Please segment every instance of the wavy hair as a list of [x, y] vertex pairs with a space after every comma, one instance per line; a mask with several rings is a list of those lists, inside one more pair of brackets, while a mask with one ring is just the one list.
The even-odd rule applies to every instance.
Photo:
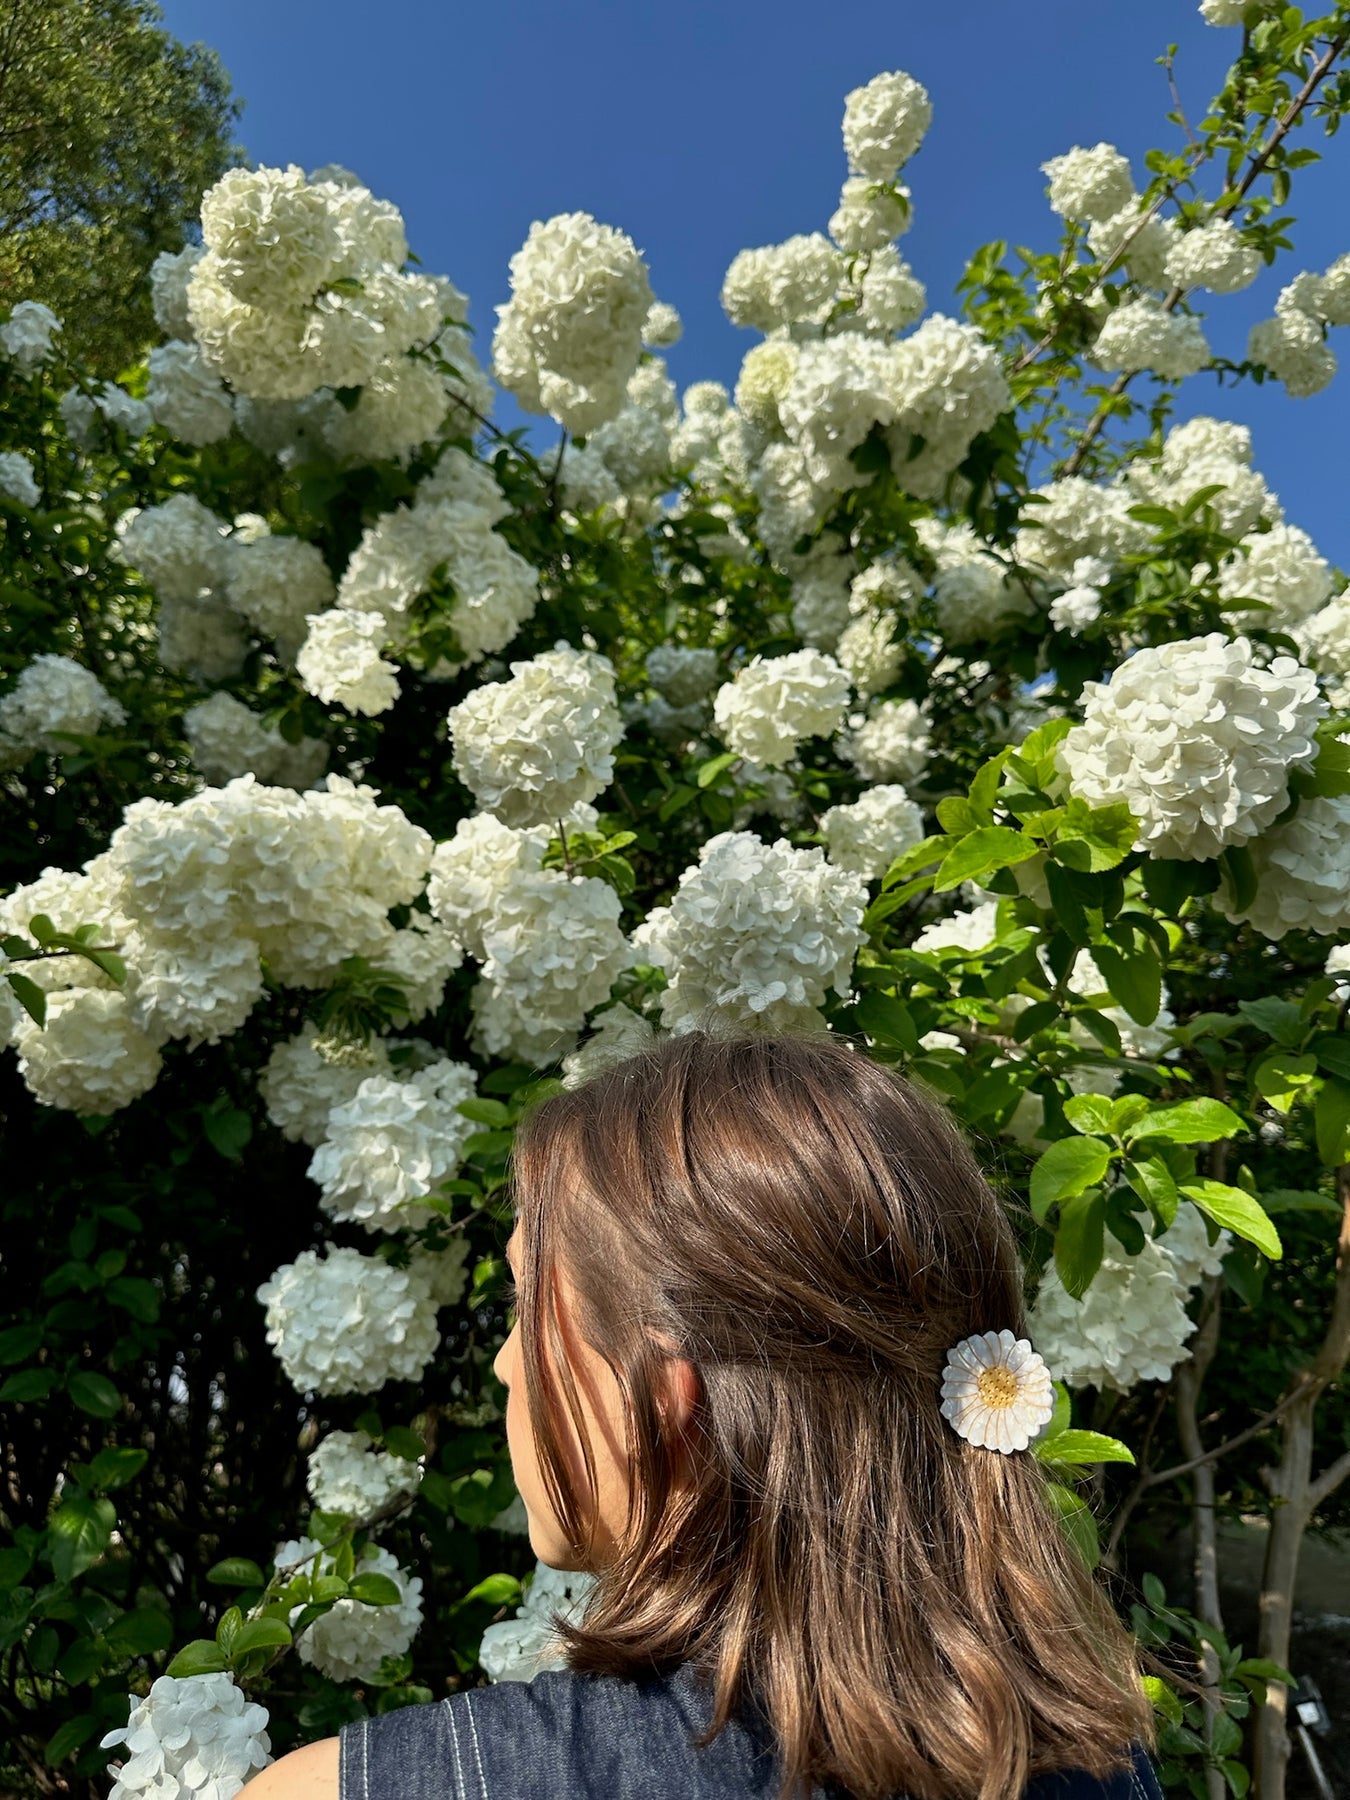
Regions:
[[[574, 1296], [572, 1324], [613, 1370], [622, 1397], [631, 1477], [628, 1524], [602, 1566], [583, 1620], [559, 1626], [570, 1668], [640, 1678], [689, 1661], [712, 1682], [711, 1738], [744, 1707], [768, 1723], [782, 1764], [784, 1798], [817, 1783], [863, 1800], [1006, 1800], [1039, 1773], [1076, 1767], [1104, 1777], [1126, 1766], [1131, 1742], [1155, 1742], [1135, 1644], [1057, 1521], [1037, 1459], [970, 1446], [939, 1414], [940, 1375], [949, 1348], [976, 1331], [1025, 1328], [1022, 1270], [1010, 1224], [955, 1126], [937, 1105], [837, 1035], [724, 1036], [695, 1031], [670, 1038], [529, 1111], [513, 1148], [512, 1190], [520, 1228], [518, 1311], [526, 1392], [546, 1493], [584, 1567], [598, 1503], [594, 1463], [557, 1313], [555, 1269], [564, 1269]], [[685, 1356], [698, 1376], [690, 1425], [672, 1433], [659, 1403], [662, 1360]], [[569, 1476], [568, 1442], [579, 1447], [587, 1491]]]

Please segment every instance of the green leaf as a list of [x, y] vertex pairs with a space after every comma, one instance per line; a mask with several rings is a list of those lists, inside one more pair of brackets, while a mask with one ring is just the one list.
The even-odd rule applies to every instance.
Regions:
[[738, 753], [731, 751], [720, 754], [702, 763], [696, 772], [696, 781], [698, 789], [705, 789], [713, 785], [724, 772], [740, 759]]
[[[1350, 1082], [1333, 1075], [1324, 1079], [1314, 1107], [1315, 1131], [1318, 1155], [1325, 1166], [1336, 1168], [1350, 1160]], [[4, 1391], [0, 1389], [0, 1398], [4, 1398]]]
[[1156, 954], [1145, 952], [1126, 954], [1107, 944], [1095, 944], [1092, 953], [1113, 997], [1136, 1022], [1142, 1025], [1152, 1025], [1157, 1018], [1161, 1003], [1162, 969]]
[[1337, 1032], [1320, 1035], [1312, 1040], [1309, 1049], [1320, 1067], [1334, 1075], [1350, 1082], [1350, 1034]]
[[1316, 1077], [1318, 1058], [1311, 1054], [1298, 1055], [1287, 1051], [1275, 1051], [1263, 1058], [1252, 1076], [1254, 1088], [1280, 1113], [1287, 1114], [1298, 1097]]
[[16, 998], [24, 1009], [39, 1027], [45, 1026], [47, 994], [37, 984], [24, 974], [12, 968], [6, 971], [6, 977]]
[[475, 1097], [458, 1104], [457, 1110], [463, 1117], [491, 1127], [502, 1127], [510, 1125], [512, 1118], [511, 1109], [500, 1101], [484, 1097]]
[[1160, 1678], [1155, 1676], [1143, 1676], [1141, 1680], [1141, 1686], [1155, 1710], [1173, 1724], [1180, 1725], [1184, 1717], [1182, 1703], [1172, 1688]]
[[74, 1403], [84, 1411], [97, 1418], [110, 1419], [116, 1416], [122, 1405], [122, 1397], [113, 1383], [102, 1375], [88, 1371], [79, 1371], [68, 1377], [67, 1388]]
[[402, 1596], [398, 1585], [387, 1575], [374, 1571], [365, 1571], [355, 1575], [350, 1584], [350, 1597], [365, 1604], [379, 1606], [399, 1604]]
[[263, 1569], [253, 1560], [236, 1556], [219, 1561], [207, 1571], [206, 1580], [214, 1584], [238, 1587], [265, 1587], [266, 1577]]
[[1096, 1137], [1074, 1137], [1062, 1139], [1050, 1145], [1032, 1169], [1030, 1183], [1030, 1206], [1035, 1217], [1043, 1222], [1051, 1204], [1077, 1196], [1102, 1181], [1110, 1165], [1111, 1147]]
[[224, 1653], [214, 1640], [201, 1639], [191, 1641], [172, 1659], [165, 1673], [176, 1678], [185, 1678], [202, 1674], [222, 1672], [228, 1667]]
[[1193, 1201], [1218, 1224], [1256, 1245], [1262, 1252], [1273, 1260], [1282, 1259], [1283, 1251], [1279, 1235], [1272, 1221], [1258, 1201], [1242, 1190], [1214, 1180], [1203, 1180], [1181, 1185], [1180, 1193]]
[[426, 1444], [418, 1434], [407, 1427], [395, 1425], [388, 1428], [384, 1435], [384, 1446], [395, 1456], [412, 1463], [417, 1463], [426, 1453]]
[[0, 1550], [0, 1592], [7, 1592], [22, 1582], [32, 1566], [33, 1556], [31, 1551], [20, 1546], [12, 1546]]
[[106, 1550], [116, 1523], [116, 1514], [111, 1502], [76, 1491], [70, 1492], [48, 1521], [51, 1564], [57, 1580], [69, 1582], [99, 1561]]
[[1215, 1142], [1236, 1136], [1245, 1129], [1241, 1118], [1223, 1102], [1209, 1098], [1201, 1098], [1152, 1111], [1122, 1133], [1127, 1141], [1158, 1140], [1182, 1144]]
[[1113, 1103], [1108, 1097], [1094, 1094], [1073, 1095], [1064, 1105], [1065, 1116], [1079, 1132], [1087, 1134], [1107, 1134], [1112, 1131], [1113, 1119]]
[[1059, 1229], [1055, 1233], [1054, 1256], [1056, 1269], [1067, 1292], [1077, 1300], [1086, 1292], [1101, 1265], [1104, 1249], [1105, 1204], [1099, 1191], [1092, 1190], [1061, 1201]]
[[45, 1398], [57, 1384], [57, 1372], [49, 1368], [34, 1368], [20, 1371], [6, 1379], [0, 1387], [0, 1403], [13, 1403], [28, 1402]]
[[1072, 1546], [1089, 1569], [1095, 1569], [1100, 1559], [1099, 1539], [1095, 1520], [1089, 1507], [1075, 1492], [1059, 1483], [1051, 1481], [1046, 1488], [1047, 1498]]
[[44, 1759], [49, 1766], [55, 1767], [72, 1755], [105, 1726], [106, 1721], [97, 1715], [85, 1713], [63, 1720], [44, 1747]]
[[1034, 839], [1006, 827], [987, 826], [968, 833], [945, 856], [934, 880], [933, 892], [947, 891], [993, 870], [1014, 866], [1038, 854], [1040, 846]]
[[1133, 850], [1139, 827], [1138, 822], [1124, 803], [1092, 808], [1076, 797], [1067, 800], [1057, 829], [1053, 856], [1068, 868], [1094, 873], [1117, 867]]
[[168, 1613], [152, 1607], [141, 1607], [125, 1613], [113, 1623], [106, 1633], [107, 1642], [112, 1649], [131, 1655], [154, 1654], [168, 1649], [174, 1637], [173, 1623]]
[[249, 1652], [260, 1649], [287, 1647], [292, 1643], [291, 1629], [282, 1619], [262, 1617], [247, 1619], [235, 1635], [230, 1652], [231, 1661], [236, 1661]]
[[1013, 1035], [1017, 1042], [1026, 1042], [1038, 1032], [1054, 1025], [1060, 1016], [1061, 1009], [1054, 1001], [1046, 1000], [1032, 1004], [1018, 1015], [1014, 1025]]
[[149, 1453], [146, 1449], [131, 1447], [121, 1448], [108, 1446], [99, 1451], [90, 1464], [90, 1475], [93, 1486], [107, 1490], [119, 1488], [134, 1479], [146, 1464]]
[[229, 1106], [204, 1108], [202, 1116], [203, 1129], [209, 1142], [222, 1156], [233, 1159], [238, 1157], [251, 1140], [253, 1133], [252, 1120], [246, 1112]]
[[1144, 863], [1140, 872], [1145, 893], [1150, 901], [1169, 917], [1178, 917], [1187, 899], [1208, 894], [1218, 885], [1219, 871], [1212, 863], [1164, 859], [1150, 859]]
[[38, 1324], [25, 1324], [0, 1331], [0, 1366], [9, 1366], [25, 1360], [39, 1348], [43, 1337], [43, 1327]]
[[1256, 897], [1258, 885], [1254, 862], [1250, 850], [1245, 846], [1228, 846], [1217, 859], [1229, 886], [1232, 913], [1243, 913], [1250, 907]]
[[1088, 1430], [1067, 1429], [1051, 1437], [1038, 1440], [1035, 1446], [1037, 1457], [1048, 1464], [1069, 1466], [1092, 1465], [1109, 1462], [1135, 1463], [1134, 1453], [1125, 1444], [1116, 1438]]
[[859, 1025], [870, 1041], [896, 1045], [912, 1057], [919, 1051], [919, 1034], [908, 1007], [892, 996], [870, 989], [862, 994], [856, 1005], [855, 1010]]
[[1293, 1003], [1270, 996], [1252, 1001], [1239, 1001], [1238, 1010], [1256, 1028], [1285, 1047], [1292, 1049], [1298, 1049], [1304, 1035], [1305, 1027], [1300, 1008]]
[[467, 1605], [474, 1602], [483, 1602], [495, 1608], [507, 1605], [517, 1606], [521, 1603], [522, 1588], [518, 1577], [503, 1573], [495, 1573], [480, 1581], [464, 1595], [460, 1605]]
[[1156, 1157], [1126, 1161], [1123, 1171], [1132, 1188], [1147, 1205], [1156, 1222], [1165, 1229], [1175, 1218], [1179, 1204], [1179, 1191], [1173, 1174], [1161, 1157]]

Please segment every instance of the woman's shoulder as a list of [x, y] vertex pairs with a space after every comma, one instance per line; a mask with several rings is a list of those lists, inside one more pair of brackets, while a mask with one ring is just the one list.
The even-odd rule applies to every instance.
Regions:
[[1163, 1800], [1161, 1787], [1152, 1758], [1144, 1745], [1136, 1744], [1131, 1747], [1129, 1764], [1110, 1776], [1098, 1776], [1078, 1769], [1060, 1770], [1035, 1776], [1028, 1784], [1022, 1800]]

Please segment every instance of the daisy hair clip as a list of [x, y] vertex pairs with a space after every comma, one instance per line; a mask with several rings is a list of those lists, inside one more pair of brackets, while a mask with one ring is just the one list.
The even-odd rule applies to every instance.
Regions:
[[1016, 1338], [1010, 1329], [969, 1336], [949, 1351], [942, 1378], [940, 1411], [960, 1436], [975, 1446], [994, 1449], [1005, 1454], [1026, 1448], [1052, 1415], [1054, 1404], [1053, 1382], [1047, 1366], [1028, 1340]]

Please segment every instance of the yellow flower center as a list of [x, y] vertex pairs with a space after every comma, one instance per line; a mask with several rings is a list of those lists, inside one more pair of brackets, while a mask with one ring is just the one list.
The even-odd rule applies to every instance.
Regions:
[[1016, 1375], [1006, 1367], [995, 1366], [981, 1369], [976, 1384], [980, 1400], [984, 1405], [995, 1408], [1006, 1408], [1015, 1404], [1018, 1398], [1019, 1386]]

